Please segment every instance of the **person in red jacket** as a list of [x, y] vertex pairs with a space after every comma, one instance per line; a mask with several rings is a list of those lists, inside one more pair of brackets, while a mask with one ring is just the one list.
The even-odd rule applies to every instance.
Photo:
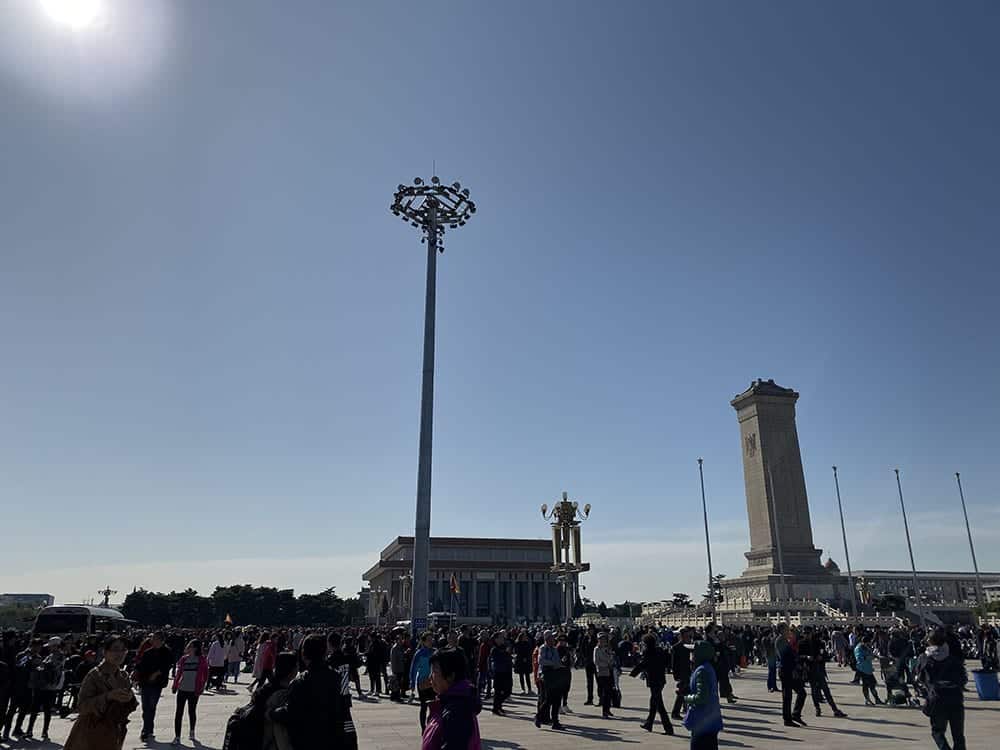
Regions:
[[190, 728], [190, 739], [195, 740], [196, 712], [198, 698], [202, 693], [208, 680], [209, 669], [207, 660], [202, 654], [201, 642], [193, 640], [186, 645], [185, 653], [176, 665], [172, 691], [177, 695], [175, 718], [175, 736], [172, 744], [179, 746], [184, 707], [187, 703]]

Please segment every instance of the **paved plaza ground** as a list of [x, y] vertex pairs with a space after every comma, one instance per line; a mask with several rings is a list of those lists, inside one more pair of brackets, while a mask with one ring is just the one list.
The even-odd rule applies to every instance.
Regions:
[[[933, 748], [926, 719], [918, 709], [864, 707], [859, 687], [848, 684], [851, 674], [834, 666], [830, 667], [833, 695], [850, 719], [833, 719], [824, 705], [824, 717], [816, 718], [809, 700], [804, 715], [808, 728], [788, 729], [781, 722], [780, 695], [767, 692], [762, 668], [751, 669], [732, 682], [740, 703], [723, 707], [726, 729], [720, 737], [721, 747], [825, 750], [835, 748], [858, 750], [881, 748]], [[599, 708], [584, 706], [585, 684], [583, 671], [575, 671], [570, 706], [574, 713], [564, 717], [565, 731], [535, 728], [533, 722], [534, 699], [515, 695], [507, 707], [508, 717], [495, 717], [487, 710], [479, 717], [484, 748], [498, 750], [578, 750], [581, 745], [602, 746], [609, 742], [660, 748], [687, 748], [687, 732], [679, 726], [675, 737], [647, 733], [638, 726], [644, 720], [648, 695], [641, 680], [622, 677], [623, 708], [615, 710], [615, 719], [601, 720]], [[354, 714], [363, 750], [410, 750], [420, 747], [416, 705], [399, 705], [383, 700], [355, 702]], [[182, 746], [221, 750], [226, 720], [234, 708], [248, 701], [244, 686], [220, 695], [205, 694], [199, 705], [198, 744], [184, 738]], [[966, 717], [968, 748], [1000, 748], [1000, 702], [981, 702], [972, 691], [967, 694]], [[157, 723], [157, 741], [148, 745], [138, 742], [139, 718], [137, 711], [124, 747], [128, 749], [148, 747], [167, 748], [172, 737], [173, 698], [167, 691], [161, 702]], [[53, 719], [51, 735], [55, 744], [43, 745], [39, 740], [5, 744], [0, 747], [39, 748], [60, 746], [69, 731], [70, 720]]]

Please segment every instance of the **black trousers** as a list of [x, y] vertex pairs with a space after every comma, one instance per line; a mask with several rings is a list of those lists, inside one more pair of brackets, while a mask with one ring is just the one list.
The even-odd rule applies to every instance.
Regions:
[[594, 664], [588, 663], [585, 667], [587, 687], [587, 703], [593, 703], [594, 697], [594, 685], [596, 674], [596, 668]]
[[556, 689], [550, 690], [546, 689], [546, 706], [548, 710], [548, 716], [553, 726], [559, 725], [559, 716], [561, 704], [562, 689]]
[[368, 673], [370, 684], [370, 692], [377, 694], [382, 694], [382, 674], [380, 666], [373, 666], [368, 668]]
[[718, 750], [719, 746], [718, 741], [718, 733], [711, 733], [698, 736], [692, 736], [690, 740], [690, 750]]
[[811, 681], [811, 695], [814, 706], [817, 710], [820, 708], [821, 697], [825, 699], [831, 710], [835, 712], [839, 710], [832, 696], [827, 680], [822, 678], [816, 678]]
[[181, 735], [182, 722], [185, 704], [187, 704], [190, 728], [191, 733], [195, 732], [196, 722], [196, 711], [199, 695], [194, 692], [179, 690], [176, 695], [176, 708], [174, 720], [175, 736], [178, 737]]
[[509, 672], [499, 672], [493, 674], [493, 686], [494, 690], [493, 703], [493, 711], [498, 711], [502, 709], [503, 703], [511, 695], [513, 687], [513, 675]]
[[57, 693], [57, 691], [47, 690], [36, 690], [33, 697], [27, 733], [32, 734], [36, 719], [40, 710], [43, 714], [43, 734], [47, 736]]
[[420, 703], [419, 718], [422, 733], [426, 726], [426, 720], [429, 704], [435, 700], [435, 694], [432, 688], [427, 688], [423, 689], [418, 689], [418, 695]]
[[[801, 713], [806, 699], [806, 692], [802, 682], [792, 679], [791, 675], [782, 675], [782, 713], [784, 721], [789, 721], [794, 717], [796, 718], [801, 717]], [[792, 706], [792, 697], [793, 691], [796, 696], [794, 708]]]
[[679, 689], [678, 688], [671, 712], [672, 717], [678, 720], [682, 719], [684, 707], [684, 698], [685, 692]]
[[[956, 706], [936, 706], [931, 709], [930, 720], [932, 738], [939, 750], [949, 750], [949, 746], [954, 750], [966, 750], [966, 744], [964, 734], [964, 706], [960, 704]], [[945, 733], [950, 724], [953, 745], [949, 745]]]
[[603, 715], [609, 714], [611, 706], [612, 698], [613, 681], [611, 676], [599, 676], [597, 678], [598, 696]]
[[650, 686], [649, 710], [647, 718], [645, 723], [651, 727], [658, 714], [665, 729], [672, 724], [671, 723], [663, 701], [663, 686], [655, 687]]

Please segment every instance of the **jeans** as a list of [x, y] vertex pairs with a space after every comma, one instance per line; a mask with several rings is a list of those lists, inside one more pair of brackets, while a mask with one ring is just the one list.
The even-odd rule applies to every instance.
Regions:
[[[964, 734], [964, 706], [960, 704], [953, 706], [936, 706], [931, 709], [930, 720], [932, 738], [939, 750], [965, 750], [966, 746]], [[945, 734], [947, 728], [950, 723], [953, 744], [949, 746]]]
[[777, 664], [776, 659], [768, 659], [767, 666], [767, 687], [769, 691], [777, 691]]
[[228, 676], [233, 678], [234, 683], [238, 683], [238, 678], [240, 671], [241, 661], [228, 661], [227, 666]]
[[141, 736], [145, 737], [153, 734], [154, 723], [156, 708], [162, 692], [162, 687], [151, 685], [143, 685], [140, 692], [142, 715], [142, 725]]

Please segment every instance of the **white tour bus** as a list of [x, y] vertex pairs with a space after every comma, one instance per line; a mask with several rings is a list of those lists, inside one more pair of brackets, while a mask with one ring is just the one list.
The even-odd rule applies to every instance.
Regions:
[[69, 635], [91, 635], [114, 632], [121, 632], [134, 625], [134, 621], [126, 619], [121, 612], [113, 609], [84, 605], [56, 605], [43, 608], [36, 617], [32, 634], [36, 636]]

